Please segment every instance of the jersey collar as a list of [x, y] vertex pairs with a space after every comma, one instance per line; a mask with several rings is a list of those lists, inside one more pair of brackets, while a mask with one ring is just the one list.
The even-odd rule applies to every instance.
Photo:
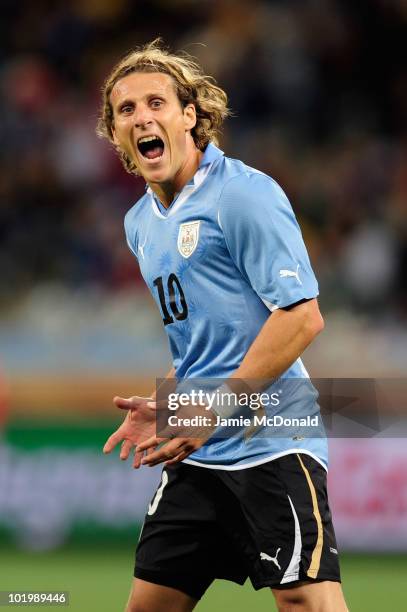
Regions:
[[179, 193], [169, 208], [165, 209], [152, 190], [148, 185], [146, 188], [147, 193], [150, 195], [152, 208], [155, 214], [161, 218], [166, 218], [174, 214], [180, 207], [202, 184], [208, 175], [212, 167], [213, 163], [220, 159], [225, 154], [220, 149], [213, 144], [209, 143], [201, 159], [198, 169], [192, 178], [183, 188]]
[[224, 155], [223, 151], [221, 150], [213, 144], [209, 143], [206, 148], [203, 156], [200, 163], [199, 168], [211, 163]]

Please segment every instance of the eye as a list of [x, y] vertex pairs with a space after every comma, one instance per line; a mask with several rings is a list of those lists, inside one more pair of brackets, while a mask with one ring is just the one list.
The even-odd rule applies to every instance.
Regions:
[[161, 99], [154, 98], [150, 103], [151, 107], [154, 108], [160, 108], [162, 106], [163, 102]]
[[134, 107], [132, 104], [126, 103], [119, 107], [119, 112], [123, 114], [128, 114], [133, 112]]

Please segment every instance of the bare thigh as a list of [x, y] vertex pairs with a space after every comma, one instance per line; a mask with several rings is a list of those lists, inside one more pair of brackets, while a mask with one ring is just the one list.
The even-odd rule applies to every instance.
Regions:
[[129, 599], [126, 608], [126, 612], [191, 612], [197, 604], [197, 600], [178, 590], [167, 586], [159, 585], [136, 578], [133, 581]]
[[349, 612], [344, 598], [340, 582], [326, 581], [312, 583], [306, 582], [296, 587], [284, 589], [272, 589], [278, 608], [279, 612]]

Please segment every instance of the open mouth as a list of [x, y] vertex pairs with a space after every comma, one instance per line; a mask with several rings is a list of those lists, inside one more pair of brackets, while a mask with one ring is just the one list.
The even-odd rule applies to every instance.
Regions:
[[157, 136], [147, 136], [139, 139], [137, 143], [138, 149], [142, 155], [144, 157], [148, 159], [157, 159], [163, 156], [164, 148], [164, 142]]

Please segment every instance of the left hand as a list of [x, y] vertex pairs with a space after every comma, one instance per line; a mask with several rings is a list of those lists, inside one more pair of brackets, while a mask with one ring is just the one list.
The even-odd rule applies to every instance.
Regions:
[[[193, 407], [193, 416], [201, 416], [206, 418], [204, 425], [191, 427], [181, 425], [177, 427], [168, 425], [160, 431], [160, 438], [156, 435], [149, 438], [137, 446], [137, 451], [141, 453], [147, 450], [148, 454], [141, 460], [141, 465], [147, 465], [151, 467], [163, 462], [167, 466], [175, 464], [180, 462], [204, 445], [213, 433], [215, 429], [216, 415], [212, 412], [201, 408]], [[191, 418], [192, 414], [188, 407], [183, 407], [178, 410], [176, 415], [179, 419], [186, 418]], [[159, 449], [155, 450], [157, 446], [164, 443]]]

